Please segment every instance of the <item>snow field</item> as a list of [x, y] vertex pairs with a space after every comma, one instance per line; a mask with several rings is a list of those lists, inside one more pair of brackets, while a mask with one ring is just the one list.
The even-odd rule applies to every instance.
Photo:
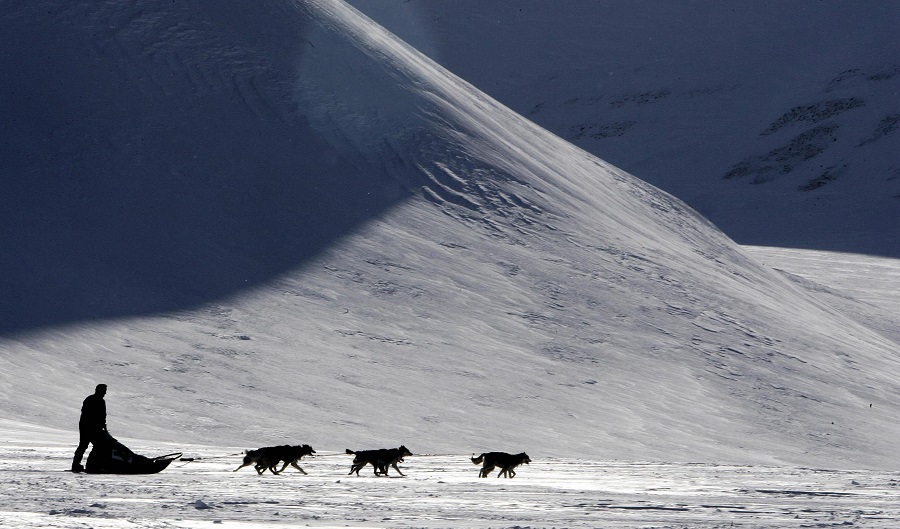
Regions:
[[[0, 528], [107, 528], [145, 527], [166, 528], [245, 527], [397, 527], [558, 528], [583, 527], [626, 528], [651, 527], [659, 528], [768, 527], [791, 528], [845, 526], [892, 529], [900, 517], [900, 477], [889, 472], [784, 467], [586, 460], [532, 455], [533, 463], [519, 467], [517, 478], [477, 478], [479, 466], [471, 464], [468, 454], [413, 455], [399, 465], [406, 476], [374, 477], [369, 466], [357, 476], [347, 476], [352, 456], [335, 452], [320, 453], [300, 461], [308, 476], [289, 467], [283, 474], [258, 476], [250, 467], [232, 473], [241, 462], [240, 450], [233, 447], [181, 446], [192, 462], [176, 462], [160, 474], [145, 476], [90, 475], [65, 472], [75, 443], [65, 444], [66, 432], [36, 429], [24, 433], [19, 425], [4, 423], [0, 462], [4, 485], [0, 491]], [[176, 446], [130, 442], [136, 452], [151, 455], [171, 451]]]

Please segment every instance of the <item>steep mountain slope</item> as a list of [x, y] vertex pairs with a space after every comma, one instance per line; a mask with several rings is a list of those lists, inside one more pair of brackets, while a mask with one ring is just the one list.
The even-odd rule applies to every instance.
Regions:
[[896, 3], [849, 4], [838, 1], [786, 4], [696, 0], [680, 3], [571, 1], [562, 8], [545, 0], [436, 2], [398, 0], [383, 2], [353, 2], [356, 6], [415, 47], [519, 113], [594, 154], [685, 200], [739, 243], [830, 250], [900, 257], [897, 220], [900, 216], [900, 133], [897, 125], [900, 114], [900, 41], [896, 37], [900, 8]]
[[[309, 45], [294, 35], [303, 35], [302, 23], [285, 2], [264, 2], [254, 7], [212, 2], [154, 7], [143, 1], [97, 6], [89, 2], [6, 2], [0, 41], [7, 52], [0, 59], [0, 111], [6, 118], [4, 140], [0, 152], [5, 187], [0, 196], [0, 242], [5, 250], [0, 255], [0, 333], [75, 320], [125, 316], [173, 309], [207, 301], [268, 280], [314, 256], [331, 241], [383, 211], [403, 196], [403, 190], [388, 180], [376, 181], [361, 173], [310, 130], [292, 98], [295, 62]], [[283, 23], [261, 30], [274, 13], [285, 13]]]
[[[172, 148], [198, 144], [205, 156], [222, 156], [222, 172], [197, 164], [190, 179], [170, 172], [166, 147], [148, 149], [160, 157], [137, 184], [126, 177], [141, 147], [104, 144], [86, 152], [111, 162], [110, 176], [128, 194], [163, 176], [195, 198], [212, 188], [233, 188], [249, 197], [243, 215], [210, 232], [190, 222], [183, 241], [205, 244], [213, 253], [181, 261], [179, 252], [138, 253], [109, 265], [196, 274], [196, 260], [227, 256], [216, 265], [235, 278], [287, 238], [293, 250], [264, 282], [251, 275], [245, 288], [225, 296], [153, 314], [34, 329], [0, 341], [3, 417], [62, 428], [74, 425], [80, 400], [98, 380], [109, 383], [110, 425], [116, 435], [234, 445], [303, 440], [322, 450], [404, 443], [415, 452], [461, 453], [497, 449], [585, 457], [867, 465], [894, 464], [900, 372], [893, 341], [831, 308], [748, 257], [734, 243], [682, 202], [532, 124], [440, 67], [339, 0], [271, 1], [250, 10], [242, 2], [174, 6], [151, 3], [58, 6], [52, 22], [123, 17], [138, 41], [158, 46], [119, 57], [110, 76], [132, 80], [105, 97], [149, 112], [149, 122], [101, 118], [93, 123], [115, 140], [126, 123], [137, 137], [173, 119]], [[166, 202], [164, 218], [140, 210], [122, 233], [140, 241], [164, 241], [187, 220], [177, 215], [223, 205], [219, 196], [204, 202]], [[78, 201], [60, 201], [77, 213], [110, 214], [107, 202], [94, 209]], [[85, 62], [102, 62], [117, 50], [81, 48]], [[44, 11], [21, 6], [20, 23], [45, 22]], [[267, 182], [272, 166], [296, 194], [280, 196], [284, 188]], [[116, 283], [96, 287], [94, 294], [129, 296]], [[206, 125], [211, 115], [197, 110], [217, 101], [216, 128]], [[153, 93], [169, 102], [187, 101], [186, 107], [153, 106]], [[146, 292], [184, 286], [160, 278]], [[20, 253], [40, 266], [44, 262], [19, 245]], [[71, 262], [72, 274], [87, 275], [82, 263]]]

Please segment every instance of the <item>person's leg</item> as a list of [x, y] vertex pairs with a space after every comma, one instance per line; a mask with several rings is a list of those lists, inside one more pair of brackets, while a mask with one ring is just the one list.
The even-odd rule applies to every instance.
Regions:
[[86, 450], [91, 441], [91, 436], [87, 435], [87, 433], [80, 429], [79, 443], [76, 449], [72, 465], [72, 472], [82, 472], [84, 469], [81, 463]]

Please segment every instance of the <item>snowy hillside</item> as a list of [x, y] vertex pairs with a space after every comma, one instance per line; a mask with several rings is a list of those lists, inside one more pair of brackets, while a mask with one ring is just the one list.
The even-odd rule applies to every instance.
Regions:
[[406, 444], [414, 453], [456, 454], [506, 449], [551, 457], [895, 467], [900, 421], [900, 361], [894, 336], [831, 304], [813, 290], [760, 264], [687, 205], [533, 124], [452, 74], [338, 0], [166, 3], [13, 2], [3, 14], [3, 109], [12, 130], [2, 148], [4, 180], [12, 191], [3, 195], [2, 261], [4, 337], [0, 341], [0, 419], [74, 430], [81, 399], [100, 381], [108, 383], [109, 428], [119, 437], [232, 447], [302, 442], [324, 451]]
[[900, 125], [900, 39], [896, 38], [900, 9], [896, 2], [851, 3], [839, 1], [775, 3], [696, 0], [678, 3], [567, 1], [564, 9], [549, 1], [464, 0], [460, 1], [390, 0], [378, 2], [356, 1], [354, 5], [435, 60], [516, 111], [579, 146], [688, 202], [739, 243], [862, 253], [900, 257]]

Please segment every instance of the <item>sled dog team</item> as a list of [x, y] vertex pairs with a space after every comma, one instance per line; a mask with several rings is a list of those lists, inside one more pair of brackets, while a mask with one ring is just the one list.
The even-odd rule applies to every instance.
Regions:
[[[258, 474], [262, 475], [267, 469], [274, 474], [281, 474], [290, 464], [302, 473], [307, 474], [299, 465], [300, 459], [304, 456], [317, 453], [309, 444], [295, 446], [285, 445], [266, 447], [246, 451], [241, 465], [233, 471], [235, 472], [247, 466], [253, 465]], [[397, 465], [402, 462], [404, 457], [413, 455], [404, 445], [397, 448], [355, 451], [347, 449], [346, 454], [354, 456], [349, 474], [359, 475], [359, 471], [371, 463], [376, 476], [387, 476], [389, 467], [393, 467], [399, 475], [404, 476]], [[501, 469], [497, 477], [513, 478], [516, 474], [515, 468], [522, 464], [527, 464], [532, 462], [526, 453], [512, 454], [501, 452], [489, 452], [470, 459], [474, 465], [482, 465], [478, 477], [485, 478], [496, 468]], [[281, 469], [275, 469], [282, 462]]]

